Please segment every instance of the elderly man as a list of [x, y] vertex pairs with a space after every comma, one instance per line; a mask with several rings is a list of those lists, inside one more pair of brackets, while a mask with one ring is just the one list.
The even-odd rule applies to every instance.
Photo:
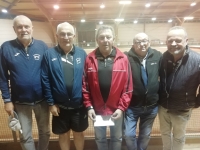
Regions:
[[[130, 102], [131, 97], [132, 93], [132, 77], [130, 68], [128, 60], [126, 55], [119, 51], [120, 50], [113, 46], [114, 39], [115, 37], [113, 28], [110, 26], [106, 26], [102, 25], [97, 31], [96, 37], [96, 41], [99, 47], [94, 50], [87, 56], [85, 66], [85, 75], [83, 84], [83, 89], [84, 103], [88, 110], [88, 115], [91, 120], [95, 121], [96, 115], [100, 115], [110, 117], [114, 120], [115, 125], [110, 127], [110, 143], [109, 150], [121, 150], [122, 134], [123, 117], [123, 113], [127, 108]], [[106, 126], [95, 126], [95, 139], [99, 150], [108, 150], [108, 146], [106, 136]]]
[[159, 113], [160, 128], [162, 137], [163, 145], [163, 150], [182, 150], [185, 142], [185, 132], [187, 123], [190, 118], [193, 109], [199, 100], [199, 94], [196, 98], [196, 92], [200, 82], [200, 55], [189, 48], [187, 44], [188, 41], [187, 34], [183, 27], [179, 26], [174, 26], [168, 31], [166, 43], [168, 49], [163, 55], [161, 66], [161, 71], [160, 76], [161, 84], [160, 88]]
[[59, 143], [62, 150], [70, 150], [70, 131], [72, 130], [73, 133], [75, 146], [77, 150], [83, 150], [84, 146], [84, 138], [83, 131], [87, 129], [88, 123], [87, 111], [83, 105], [82, 94], [82, 80], [86, 55], [85, 51], [82, 49], [73, 45], [75, 37], [75, 33], [74, 29], [72, 25], [66, 22], [57, 25], [57, 31], [56, 35], [57, 37], [58, 45], [50, 49], [45, 53], [44, 57], [42, 75], [42, 81], [44, 86], [45, 96], [49, 105], [49, 109], [53, 116], [52, 125], [52, 129], [53, 133], [59, 135]]
[[[160, 59], [162, 55], [159, 51], [151, 48], [148, 36], [144, 33], [139, 33], [135, 35], [133, 41], [133, 45], [129, 52], [125, 52], [127, 55], [131, 66], [132, 72], [132, 76], [134, 85], [133, 90], [133, 94], [130, 105], [125, 113], [125, 117], [124, 121], [125, 125], [125, 138], [128, 150], [146, 150], [150, 139], [150, 134], [152, 129], [153, 123], [158, 111], [158, 107], [157, 103], [159, 98], [158, 92], [159, 88], [159, 80], [158, 82], [159, 74], [159, 69]], [[138, 139], [136, 139], [136, 133], [137, 123], [140, 119], [139, 126], [139, 132]]]
[[[38, 146], [37, 150], [47, 150], [48, 146], [50, 133], [49, 128], [49, 114], [48, 105], [44, 98], [42, 90], [41, 77], [41, 64], [43, 55], [48, 48], [44, 42], [32, 38], [33, 26], [31, 20], [25, 16], [21, 15], [14, 18], [13, 23], [13, 27], [17, 37], [15, 40], [8, 41], [2, 44], [1, 49], [0, 57], [1, 61], [0, 70], [0, 86], [2, 94], [3, 99], [5, 104], [5, 110], [9, 115], [13, 116], [14, 109], [17, 113], [22, 127], [22, 134], [20, 134], [20, 142], [23, 150], [36, 150], [32, 136], [32, 111], [34, 112], [38, 128], [39, 137]], [[11, 95], [9, 88], [8, 80], [10, 80], [11, 90]]]

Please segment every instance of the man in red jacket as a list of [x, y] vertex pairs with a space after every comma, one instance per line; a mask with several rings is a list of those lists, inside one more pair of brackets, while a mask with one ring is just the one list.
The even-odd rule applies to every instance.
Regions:
[[[122, 135], [123, 113], [129, 105], [132, 94], [132, 78], [131, 69], [128, 60], [127, 56], [120, 51], [120, 50], [113, 46], [114, 38], [114, 31], [112, 27], [103, 25], [97, 30], [96, 39], [97, 43], [99, 47], [94, 50], [87, 56], [85, 64], [85, 75], [83, 81], [83, 92], [84, 104], [88, 110], [88, 115], [94, 122], [96, 119], [96, 115], [106, 116], [111, 118], [114, 122], [115, 126], [110, 126], [110, 143], [109, 150], [121, 150]], [[108, 146], [106, 136], [106, 126], [95, 126], [95, 139], [99, 150], [108, 150]]]

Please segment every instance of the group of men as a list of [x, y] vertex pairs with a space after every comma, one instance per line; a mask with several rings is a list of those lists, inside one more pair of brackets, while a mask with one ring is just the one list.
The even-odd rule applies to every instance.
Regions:
[[[20, 142], [23, 150], [36, 150], [32, 136], [32, 111], [34, 112], [37, 123], [39, 137], [37, 150], [48, 150], [49, 139], [50, 135], [49, 122], [49, 110], [52, 114], [52, 132], [59, 135], [59, 145], [62, 150], [70, 150], [70, 133], [72, 131], [76, 150], [84, 150], [84, 136], [83, 131], [87, 129], [88, 125], [88, 117], [95, 122], [97, 115], [110, 116], [114, 123], [114, 126], [110, 126], [110, 144], [107, 143], [106, 133], [106, 126], [94, 126], [95, 138], [98, 150], [121, 150], [122, 139], [125, 139], [128, 150], [146, 150], [150, 139], [150, 135], [155, 117], [159, 114], [160, 127], [163, 143], [163, 150], [182, 150], [185, 142], [185, 132], [187, 123], [192, 113], [192, 109], [199, 106], [199, 95], [195, 96], [200, 80], [200, 55], [189, 48], [187, 44], [188, 40], [186, 31], [180, 26], [173, 27], [168, 31], [166, 42], [167, 50], [163, 55], [158, 51], [150, 47], [150, 41], [148, 35], [141, 33], [136, 34], [133, 40], [133, 46], [129, 51], [124, 53], [114, 46], [115, 33], [112, 27], [104, 25], [100, 26], [96, 34], [96, 40], [98, 47], [87, 55], [83, 49], [74, 45], [75, 33], [74, 27], [70, 24], [65, 22], [58, 25], [56, 34], [58, 45], [48, 49], [44, 42], [37, 40], [32, 37], [33, 27], [31, 20], [25, 16], [21, 15], [14, 18], [13, 22], [13, 26], [17, 39], [5, 42], [1, 45], [0, 56], [0, 87], [5, 105], [5, 111], [12, 117], [15, 110], [18, 115], [22, 128], [22, 133], [20, 133]], [[136, 139], [136, 129], [139, 120], [139, 133]]]

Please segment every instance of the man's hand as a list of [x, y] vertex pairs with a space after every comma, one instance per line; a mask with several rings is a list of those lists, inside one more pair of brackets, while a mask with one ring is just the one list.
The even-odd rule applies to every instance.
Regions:
[[14, 106], [12, 102], [7, 102], [9, 103], [5, 103], [4, 106], [5, 111], [9, 114], [7, 115], [14, 117], [13, 110], [14, 112]]
[[96, 115], [94, 109], [90, 109], [89, 111], [88, 109], [88, 115], [91, 120], [95, 121], [96, 119]]
[[122, 117], [123, 111], [119, 109], [118, 109], [112, 114], [111, 118], [115, 120], [120, 119], [118, 118]]
[[54, 106], [49, 106], [49, 110], [52, 114], [54, 116], [59, 116], [60, 110], [58, 106], [56, 105], [52, 105]]

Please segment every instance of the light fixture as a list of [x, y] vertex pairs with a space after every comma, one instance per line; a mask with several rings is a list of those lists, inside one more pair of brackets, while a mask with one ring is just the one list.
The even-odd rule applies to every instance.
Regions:
[[115, 21], [117, 22], [121, 22], [125, 20], [122, 18], [116, 18]]
[[144, 6], [146, 7], [150, 7], [151, 5], [152, 4], [148, 3]]
[[155, 17], [150, 20], [154, 21], [156, 20], [156, 19]]
[[101, 9], [105, 8], [105, 6], [106, 5], [102, 4], [100, 6]]
[[5, 9], [0, 10], [4, 13], [5, 13], [9, 12]]
[[136, 20], [133, 21], [134, 25], [135, 24], [139, 22]]
[[174, 20], [170, 19], [169, 18], [168, 23], [170, 23]]
[[99, 21], [100, 26], [102, 23], [103, 25], [103, 21]]
[[54, 5], [53, 8], [57, 10], [57, 9], [61, 8], [57, 5]]
[[131, 4], [133, 2], [129, 0], [125, 0], [123, 1], [119, 1], [119, 4], [128, 5], [126, 4]]
[[196, 4], [196, 2], [193, 2], [189, 5], [191, 6], [195, 6]]
[[85, 22], [85, 19], [81, 19], [81, 22]]
[[184, 20], [190, 20], [194, 19], [194, 17], [184, 17]]

